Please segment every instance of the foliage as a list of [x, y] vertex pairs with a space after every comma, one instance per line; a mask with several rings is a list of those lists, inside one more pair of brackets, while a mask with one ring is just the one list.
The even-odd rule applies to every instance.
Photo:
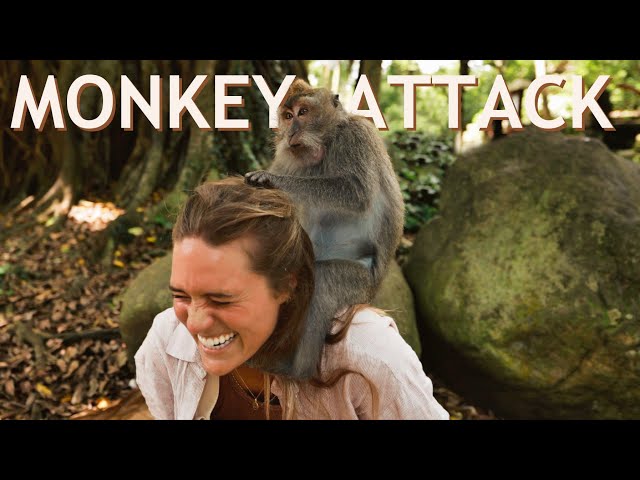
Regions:
[[640, 61], [636, 60], [584, 60], [575, 62], [575, 74], [583, 75], [587, 85], [591, 85], [596, 80], [599, 75], [611, 75], [611, 81], [607, 87], [611, 92], [611, 100], [615, 109], [622, 110], [635, 110], [640, 108], [640, 95], [629, 89], [621, 88], [620, 85], [625, 85], [640, 90]]
[[405, 230], [411, 232], [417, 231], [419, 227], [436, 213], [438, 208], [438, 200], [442, 179], [448, 166], [452, 164], [455, 160], [452, 141], [416, 131], [412, 132], [400, 131], [392, 134], [388, 139], [389, 146], [388, 150], [397, 173], [405, 205]]
[[[416, 87], [416, 131], [424, 132], [433, 136], [454, 138], [455, 132], [448, 129], [448, 92], [446, 87]], [[398, 86], [389, 86], [385, 75], [381, 84], [379, 104], [391, 132], [404, 131], [403, 121], [404, 117], [404, 111], [403, 88]], [[387, 75], [416, 75], [421, 73], [420, 68], [415, 61], [393, 61], [385, 73]]]

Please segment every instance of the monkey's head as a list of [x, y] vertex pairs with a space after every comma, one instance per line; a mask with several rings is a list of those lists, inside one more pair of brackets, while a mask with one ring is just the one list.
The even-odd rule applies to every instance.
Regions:
[[279, 109], [279, 129], [276, 136], [276, 155], [281, 156], [285, 155], [306, 165], [312, 165], [320, 162], [324, 156], [328, 139], [333, 138], [336, 127], [348, 117], [337, 96], [327, 89], [318, 88], [314, 89], [302, 80], [297, 79], [291, 86]]

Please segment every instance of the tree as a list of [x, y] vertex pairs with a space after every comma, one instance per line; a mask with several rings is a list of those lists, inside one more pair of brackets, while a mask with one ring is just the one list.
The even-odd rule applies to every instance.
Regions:
[[[245, 109], [231, 108], [228, 114], [251, 118], [252, 130], [244, 132], [205, 131], [195, 127], [189, 115], [184, 116], [182, 131], [155, 130], [139, 110], [134, 108], [133, 131], [122, 131], [119, 121], [114, 121], [104, 130], [91, 132], [83, 131], [67, 120], [67, 131], [56, 131], [50, 118], [40, 133], [28, 118], [22, 132], [9, 129], [20, 75], [28, 75], [38, 99], [49, 74], [57, 78], [61, 98], [65, 99], [70, 84], [81, 75], [90, 73], [103, 76], [114, 89], [116, 107], [120, 104], [120, 77], [126, 74], [148, 99], [150, 75], [157, 74], [163, 78], [164, 125], [168, 125], [168, 75], [180, 75], [183, 85], [189, 85], [196, 74], [261, 74], [274, 92], [286, 75], [291, 73], [306, 80], [307, 73], [305, 61], [127, 60], [123, 61], [103, 60], [77, 61], [69, 60], [0, 61], [0, 63], [0, 169], [0, 214], [10, 218], [0, 234], [6, 236], [46, 221], [50, 228], [57, 228], [64, 220], [72, 205], [86, 196], [111, 199], [127, 212], [110, 226], [93, 247], [97, 255], [109, 255], [109, 247], [126, 226], [139, 221], [138, 207], [150, 202], [154, 191], [168, 192], [157, 204], [159, 209], [178, 204], [190, 190], [210, 175], [239, 173], [265, 166], [271, 159], [268, 108], [257, 88], [245, 88], [237, 92], [245, 97]], [[81, 95], [80, 110], [84, 118], [95, 118], [100, 111], [102, 99], [98, 88], [89, 88]], [[197, 97], [198, 107], [213, 126], [213, 78]], [[23, 221], [14, 221], [19, 213]]]

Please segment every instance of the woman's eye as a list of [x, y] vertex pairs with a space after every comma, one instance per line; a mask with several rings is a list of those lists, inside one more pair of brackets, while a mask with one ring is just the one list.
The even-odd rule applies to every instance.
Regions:
[[299, 111], [298, 115], [301, 116], [307, 113], [308, 113], [308, 109], [306, 108], [301, 108]]
[[293, 114], [289, 112], [288, 112], [286, 113], [285, 114], [285, 118], [287, 119], [289, 119], [293, 118]]
[[188, 299], [189, 297], [178, 295], [173, 295], [173, 298], [176, 299]]
[[211, 299], [209, 299], [209, 301], [212, 305], [217, 306], [224, 306], [229, 305], [232, 303], [230, 302], [222, 302]]

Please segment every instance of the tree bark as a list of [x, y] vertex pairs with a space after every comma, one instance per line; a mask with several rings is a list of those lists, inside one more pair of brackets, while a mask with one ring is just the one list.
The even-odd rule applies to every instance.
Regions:
[[[464, 136], [464, 132], [466, 128], [466, 124], [464, 112], [464, 89], [461, 89], [460, 95], [461, 115], [460, 121], [461, 129], [457, 132], [454, 144], [455, 152], [460, 153], [463, 148]], [[459, 75], [468, 75], [470, 71], [468, 63], [468, 60], [460, 60], [459, 71]]]
[[[376, 99], [378, 99], [380, 90], [382, 70], [382, 60], [361, 60], [359, 68], [358, 80], [364, 74], [366, 75]], [[360, 105], [359, 108], [363, 108]]]
[[[252, 131], [240, 132], [204, 131], [196, 127], [189, 114], [185, 114], [183, 131], [168, 130], [168, 75], [180, 74], [185, 85], [190, 82], [195, 74], [213, 75], [195, 101], [213, 128], [214, 74], [262, 74], [272, 90], [276, 91], [287, 73], [307, 80], [307, 66], [305, 61], [229, 61], [93, 60], [89, 61], [65, 60], [0, 61], [0, 124], [5, 125], [0, 131], [0, 212], [20, 213], [21, 225], [30, 225], [38, 215], [41, 222], [53, 216], [62, 219], [78, 198], [89, 196], [114, 200], [116, 205], [127, 212], [118, 228], [113, 228], [109, 235], [138, 220], [135, 209], [148, 204], [154, 192], [164, 189], [179, 200], [212, 172], [224, 174], [242, 173], [266, 167], [272, 157], [272, 132], [268, 125], [268, 108], [257, 87], [238, 89], [245, 99], [245, 108], [228, 108], [229, 117], [240, 116], [251, 119]], [[82, 131], [70, 122], [66, 110], [66, 93], [71, 83], [84, 73], [97, 74], [106, 79], [115, 91], [116, 115], [110, 126], [100, 131], [90, 132]], [[22, 74], [28, 75], [38, 103], [49, 74], [56, 77], [66, 121], [66, 131], [56, 131], [50, 113], [41, 132], [36, 130], [28, 115], [22, 132], [9, 129], [19, 80]], [[149, 75], [160, 74], [163, 81], [163, 132], [156, 131], [138, 109], [134, 107], [134, 130], [126, 132], [121, 129], [119, 115], [121, 74], [126, 74], [138, 87], [145, 98], [149, 98]], [[98, 88], [88, 88], [81, 94], [80, 113], [86, 118], [95, 118], [100, 110], [102, 98]], [[1, 235], [9, 234], [4, 228]]]

